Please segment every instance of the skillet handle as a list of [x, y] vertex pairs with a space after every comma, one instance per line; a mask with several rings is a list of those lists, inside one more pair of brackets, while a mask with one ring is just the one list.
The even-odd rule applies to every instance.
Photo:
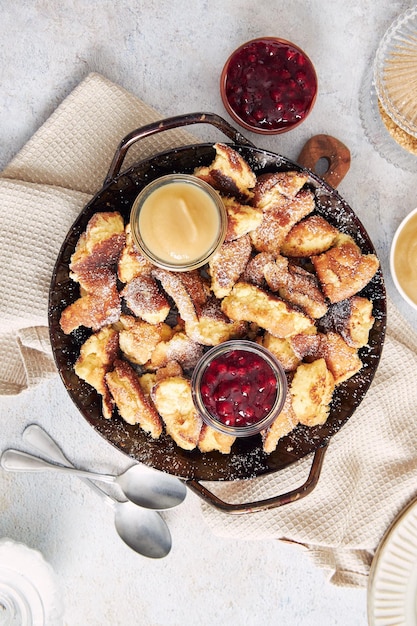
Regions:
[[263, 500], [247, 503], [227, 503], [219, 498], [202, 485], [196, 480], [188, 480], [186, 485], [194, 492], [205, 501], [209, 504], [225, 513], [238, 514], [252, 513], [275, 508], [297, 501], [311, 493], [316, 486], [318, 482], [323, 464], [324, 456], [327, 450], [328, 443], [325, 443], [315, 451], [309, 474], [307, 480], [299, 487], [286, 493]]
[[124, 137], [120, 143], [117, 149], [104, 182], [105, 185], [112, 181], [119, 173], [128, 149], [135, 143], [140, 140], [151, 135], [164, 131], [188, 125], [203, 123], [207, 123], [213, 125], [221, 131], [235, 143], [244, 145], [255, 148], [254, 144], [247, 139], [236, 129], [221, 117], [216, 114], [210, 113], [191, 113], [185, 115], [175, 116], [151, 123], [133, 131]]
[[[339, 140], [329, 135], [320, 134], [310, 138], [304, 146], [298, 158], [297, 162], [304, 167], [309, 169], [334, 188], [338, 186], [349, 170], [351, 161], [350, 152], [346, 145]], [[324, 162], [326, 168], [323, 174], [317, 170], [320, 161]]]

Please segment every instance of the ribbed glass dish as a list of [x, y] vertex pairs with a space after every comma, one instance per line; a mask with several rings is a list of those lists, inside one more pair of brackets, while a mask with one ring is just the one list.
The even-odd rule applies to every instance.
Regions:
[[417, 137], [417, 6], [415, 6], [398, 17], [390, 26], [383, 37], [377, 51], [374, 63], [374, 77], [376, 91], [380, 102], [385, 111], [397, 125], [410, 135]]

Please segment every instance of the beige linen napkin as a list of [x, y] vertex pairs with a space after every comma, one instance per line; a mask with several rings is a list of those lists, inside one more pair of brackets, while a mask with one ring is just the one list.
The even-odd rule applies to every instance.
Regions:
[[[94, 193], [100, 189], [120, 140], [131, 131], [161, 118], [156, 111], [128, 92], [96, 73], [92, 73], [70, 94], [4, 170], [0, 177], [0, 231], [1, 235], [0, 282], [2, 289], [0, 300], [0, 395], [16, 394], [56, 374], [48, 338], [47, 305], [49, 285], [54, 265], [65, 236], [75, 219]], [[179, 128], [158, 134], [141, 141], [129, 150], [123, 167], [172, 147], [196, 142], [195, 138]]]
[[[130, 131], [162, 116], [121, 88], [97, 74], [91, 74], [74, 90], [0, 175], [0, 230], [1, 234], [0, 277], [2, 292], [0, 303], [0, 394], [15, 394], [57, 374], [51, 356], [47, 325], [47, 302], [50, 276], [62, 242], [73, 221], [94, 192], [100, 188], [118, 143]], [[203, 503], [203, 517], [214, 533], [246, 539], [280, 538], [294, 542], [307, 548], [317, 564], [330, 572], [332, 581], [337, 584], [362, 586], [366, 583], [373, 554], [384, 532], [398, 512], [417, 494], [417, 392], [415, 381], [417, 366], [417, 337], [390, 301], [388, 333], [381, 363], [370, 390], [354, 415], [331, 441], [318, 486], [306, 499], [278, 509], [236, 517], [221, 513]], [[305, 481], [311, 462], [309, 457], [278, 473], [249, 481], [209, 484], [210, 488], [227, 501], [252, 501], [287, 491]], [[157, 135], [134, 147], [126, 164], [173, 146], [196, 142], [192, 136], [180, 129]]]

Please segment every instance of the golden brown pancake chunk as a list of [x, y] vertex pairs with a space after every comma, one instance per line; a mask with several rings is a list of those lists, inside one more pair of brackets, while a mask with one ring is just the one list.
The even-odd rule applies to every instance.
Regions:
[[127, 315], [122, 315], [117, 326], [119, 330], [119, 341], [120, 349], [128, 360], [135, 364], [144, 365], [150, 360], [155, 349], [161, 341], [167, 341], [173, 336], [174, 332], [171, 327], [163, 322], [156, 324], [150, 324], [143, 320]]
[[194, 307], [198, 307], [204, 305], [211, 294], [210, 287], [210, 282], [207, 278], [203, 278], [201, 274], [196, 270], [185, 272], [178, 272], [177, 275], [179, 280], [182, 284], [190, 299]]
[[317, 255], [331, 248], [335, 243], [339, 233], [337, 229], [319, 215], [312, 215], [294, 225], [286, 237], [281, 246], [281, 253], [286, 256], [293, 257], [309, 257], [313, 255]]
[[158, 368], [155, 374], [155, 383], [160, 381], [166, 378], [179, 377], [183, 377], [183, 370], [180, 364], [176, 361], [169, 361], [165, 366]]
[[63, 311], [60, 318], [60, 326], [64, 333], [68, 334], [81, 326], [97, 331], [104, 326], [112, 324], [118, 321], [121, 313], [121, 299], [117, 286], [116, 275], [107, 266], [96, 270], [94, 280], [90, 278], [89, 291], [81, 287], [81, 296], [67, 307]]
[[153, 388], [151, 394], [152, 399], [165, 425], [167, 432], [172, 438], [178, 446], [186, 450], [193, 450], [197, 446], [202, 426], [202, 421], [195, 409], [191, 393], [191, 385], [189, 380], [181, 377], [171, 377], [160, 381]]
[[313, 426], [325, 423], [329, 413], [331, 400], [335, 385], [332, 373], [327, 369], [325, 358], [321, 358], [309, 363], [303, 363], [298, 366], [290, 386], [290, 391], [292, 398], [292, 406], [298, 422], [307, 426]]
[[355, 348], [348, 345], [338, 333], [330, 332], [325, 335], [325, 340], [322, 347], [323, 357], [325, 358], [326, 364], [333, 376], [335, 385], [337, 385], [348, 379], [358, 372], [362, 368], [362, 363]]
[[298, 424], [297, 418], [292, 406], [292, 396], [288, 391], [282, 411], [280, 413], [271, 425], [266, 430], [262, 431], [263, 450], [268, 454], [274, 452], [280, 439], [291, 432]]
[[304, 173], [300, 173], [295, 171], [289, 171], [287, 172], [280, 172], [263, 174], [258, 176], [254, 191], [253, 203], [255, 207], [261, 208], [263, 211], [267, 211], [274, 207], [282, 205], [285, 198], [290, 199], [294, 198], [302, 188], [308, 179], [308, 175]]
[[170, 309], [170, 304], [154, 279], [150, 276], [137, 276], [128, 283], [124, 288], [121, 293], [128, 307], [133, 314], [151, 324], [156, 324], [164, 321], [168, 316]]
[[226, 209], [228, 218], [227, 232], [226, 233], [225, 241], [229, 241], [237, 239], [245, 235], [259, 226], [263, 218], [263, 213], [261, 209], [257, 209], [251, 206], [239, 203], [235, 198], [230, 198], [224, 197], [222, 199]]
[[302, 312], [295, 309], [290, 305], [277, 297], [253, 285], [247, 283], [239, 282], [234, 287], [229, 295], [222, 302], [222, 310], [232, 320], [240, 320], [253, 322], [277, 337], [285, 338], [302, 332], [310, 328], [314, 325], [312, 320]]
[[332, 305], [323, 321], [326, 330], [334, 330], [341, 335], [347, 344], [358, 349], [368, 344], [369, 338], [369, 334], [374, 324], [375, 319], [372, 314], [373, 310], [373, 303], [366, 298], [359, 296], [352, 296], [351, 298]]
[[272, 207], [264, 213], [262, 222], [258, 228], [250, 233], [251, 240], [255, 249], [260, 252], [268, 252], [276, 256], [280, 254], [283, 242], [293, 226], [300, 220], [314, 210], [315, 206], [314, 196], [310, 190], [301, 190], [295, 198], [289, 199], [285, 198], [281, 205]]
[[143, 391], [138, 376], [134, 370], [126, 361], [116, 360], [114, 364], [114, 370], [106, 374], [106, 381], [120, 415], [127, 423], [132, 425], [139, 424], [142, 430], [150, 434], [152, 438], [157, 439], [162, 432], [162, 422], [157, 412]]
[[310, 362], [323, 357], [322, 344], [323, 334], [319, 333], [301, 333], [290, 338], [289, 342], [294, 353], [298, 357], [300, 361], [304, 360]]
[[121, 311], [121, 302], [117, 287], [116, 265], [125, 241], [124, 225], [121, 216], [118, 212], [96, 213], [89, 221], [85, 232], [80, 236], [70, 262], [70, 278], [80, 284], [80, 297], [65, 309], [61, 315], [60, 324], [64, 333], [69, 334], [81, 325], [96, 331], [106, 325], [114, 323], [119, 318]]
[[242, 276], [242, 281], [250, 283], [262, 288], [267, 286], [266, 284], [264, 272], [266, 264], [275, 262], [275, 258], [270, 252], [261, 252], [252, 257], [248, 262]]
[[149, 365], [152, 368], [166, 367], [168, 363], [172, 361], [179, 363], [184, 370], [190, 370], [195, 366], [202, 355], [203, 349], [201, 345], [194, 341], [183, 332], [177, 331], [169, 340], [159, 342], [152, 354], [151, 361]]
[[141, 254], [134, 243], [132, 238], [130, 224], [127, 224], [125, 229], [126, 237], [126, 242], [119, 259], [118, 264], [118, 277], [121, 282], [128, 283], [137, 276], [149, 275], [154, 266], [148, 259]]
[[220, 299], [229, 294], [232, 288], [243, 272], [251, 255], [251, 243], [248, 235], [247, 235], [236, 240], [224, 243], [219, 250], [209, 261], [209, 272], [211, 276], [211, 288], [216, 297]]
[[368, 284], [379, 268], [379, 261], [374, 254], [363, 255], [356, 244], [348, 241], [332, 248], [326, 252], [311, 258], [314, 267], [323, 291], [332, 303], [336, 303], [355, 295]]
[[142, 390], [146, 397], [150, 400], [151, 391], [156, 382], [156, 373], [150, 372], [146, 372], [139, 376], [139, 382]]
[[164, 290], [174, 301], [177, 307], [181, 319], [186, 322], [197, 321], [197, 315], [194, 302], [193, 301], [194, 293], [189, 291], [189, 285], [185, 282], [183, 277], [180, 272], [171, 272], [161, 268], [155, 268], [152, 273], [152, 276], [160, 282]]
[[279, 293], [280, 297], [292, 304], [301, 307], [305, 312], [309, 316], [316, 319], [323, 317], [328, 309], [324, 295], [319, 286], [316, 276], [297, 265], [289, 262], [285, 257], [279, 256], [274, 263], [270, 263], [265, 266], [264, 271], [265, 278], [269, 288], [273, 291]]
[[239, 321], [235, 322], [231, 321], [221, 310], [220, 301], [212, 297], [198, 310], [198, 321], [194, 322], [186, 322], [185, 327], [187, 335], [194, 341], [203, 345], [210, 346], [216, 345], [230, 339], [242, 338], [248, 330], [246, 322]]
[[285, 371], [295, 371], [295, 370], [301, 361], [300, 357], [295, 353], [290, 340], [288, 339], [275, 337], [268, 332], [267, 332], [256, 342], [260, 343], [272, 353], [279, 361]]
[[317, 335], [299, 335], [290, 339], [294, 351], [298, 356], [306, 361], [311, 361], [321, 358], [325, 359], [327, 367], [333, 375], [335, 385], [339, 384], [356, 374], [362, 368], [362, 363], [358, 355], [356, 348], [348, 345], [340, 334], [332, 331], [324, 334], [319, 332]]
[[245, 160], [240, 155], [237, 151], [222, 143], [216, 143], [214, 147], [216, 151], [216, 155], [212, 163], [206, 167], [199, 167], [195, 169], [194, 174], [198, 177], [207, 182], [224, 195], [231, 196], [243, 201], [247, 201], [253, 197], [253, 189], [256, 183], [256, 176]]
[[372, 302], [366, 298], [358, 296], [354, 296], [349, 300], [350, 306], [350, 313], [344, 328], [340, 331], [343, 337], [348, 344], [356, 348], [360, 348], [368, 344], [370, 330], [372, 329], [375, 319], [372, 314], [373, 308]]
[[102, 397], [102, 408], [103, 416], [107, 419], [111, 418], [114, 405], [105, 378], [106, 373], [112, 368], [113, 363], [118, 356], [119, 343], [118, 340], [118, 332], [109, 326], [93, 334], [87, 339], [81, 347], [79, 356], [74, 366], [74, 370], [78, 377], [85, 381], [95, 389]]
[[220, 432], [203, 422], [198, 442], [198, 447], [201, 452], [205, 453], [207, 452], [218, 451], [223, 454], [230, 454], [232, 446], [236, 439], [236, 437]]
[[103, 212], [94, 214], [88, 223], [85, 232], [81, 234], [70, 262], [71, 278], [86, 288], [85, 283], [90, 284], [97, 270], [103, 267], [109, 268], [117, 264], [120, 255], [125, 243], [125, 237], [124, 222], [119, 212]]

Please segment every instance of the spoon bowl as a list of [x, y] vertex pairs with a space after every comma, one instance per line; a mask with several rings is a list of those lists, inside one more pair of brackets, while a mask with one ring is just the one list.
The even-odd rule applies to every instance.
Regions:
[[1, 466], [8, 471], [38, 471], [53, 470], [63, 472], [92, 480], [118, 484], [125, 496], [135, 504], [148, 509], [163, 510], [174, 507], [182, 503], [186, 495], [186, 485], [175, 477], [138, 464], [134, 465], [118, 476], [97, 473], [79, 469], [63, 464], [58, 465], [35, 456], [18, 450], [8, 449], [1, 455]]
[[164, 558], [170, 551], [172, 543], [170, 532], [166, 523], [156, 511], [140, 508], [131, 501], [121, 502], [114, 501], [113, 504], [115, 515], [115, 524], [117, 532], [123, 541], [133, 550], [149, 558]]

